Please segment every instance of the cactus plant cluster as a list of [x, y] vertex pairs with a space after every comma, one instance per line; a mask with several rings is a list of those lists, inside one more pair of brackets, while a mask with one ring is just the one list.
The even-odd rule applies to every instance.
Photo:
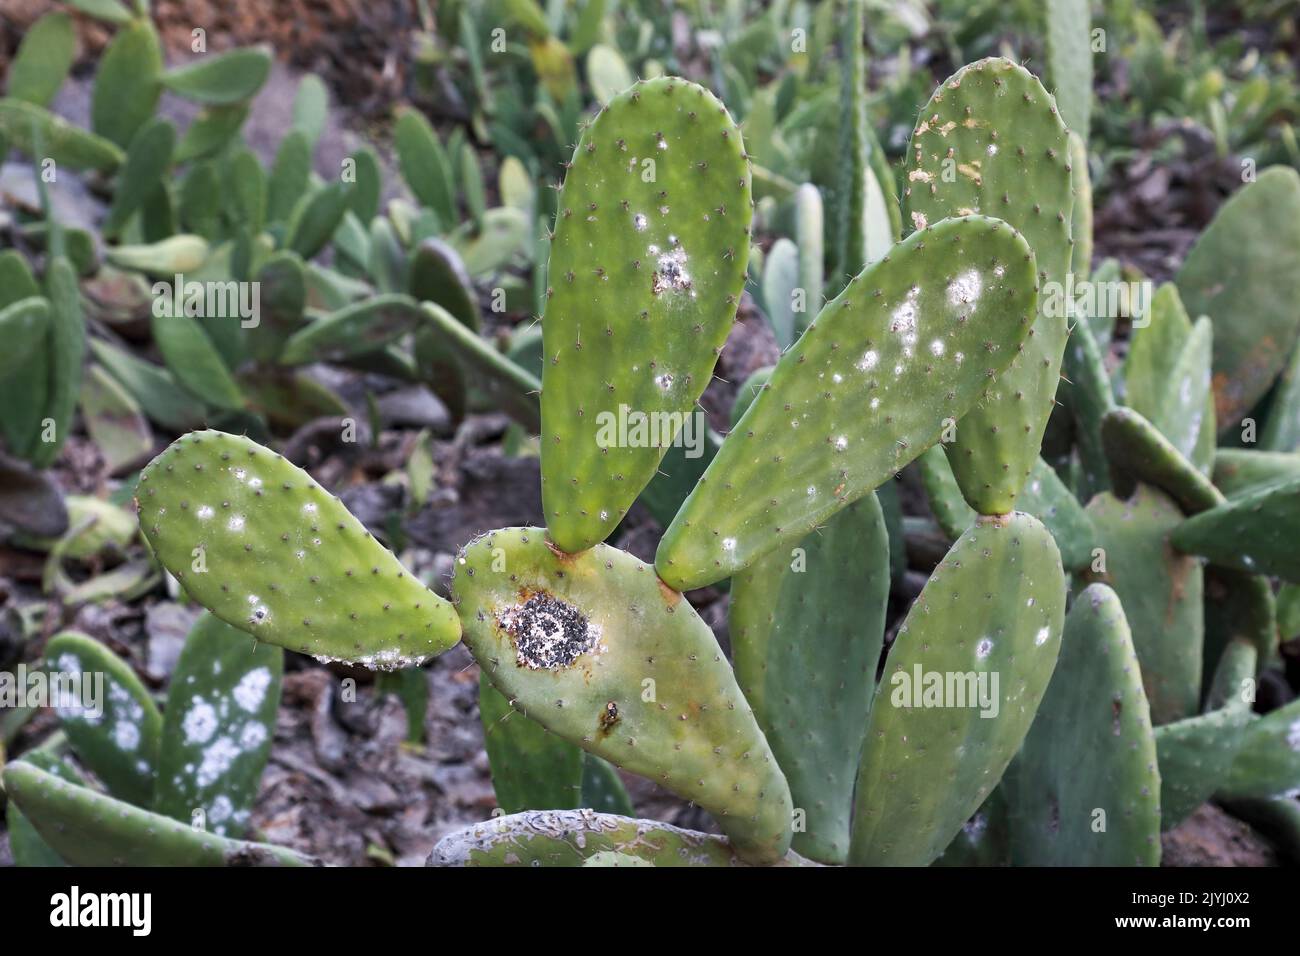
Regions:
[[[6, 448], [39, 467], [52, 461], [80, 402], [86, 353], [101, 402], [184, 434], [140, 471], [134, 502], [151, 557], [205, 613], [190, 635], [162, 711], [125, 663], [89, 637], [62, 633], [45, 648], [49, 669], [107, 675], [103, 715], [59, 711], [66, 744], [25, 755], [3, 771], [18, 862], [303, 864], [300, 854], [243, 839], [274, 725], [283, 649], [328, 662], [409, 671], [463, 642], [478, 666], [486, 751], [502, 816], [445, 837], [429, 859], [435, 865], [1158, 865], [1165, 831], [1210, 798], [1297, 840], [1300, 704], [1256, 715], [1254, 690], [1300, 579], [1290, 540], [1300, 526], [1300, 314], [1300, 176], [1268, 168], [1227, 202], [1170, 281], [1132, 321], [1122, 362], [1112, 319], [1060, 290], [1089, 276], [1092, 214], [1086, 140], [1091, 74], [1077, 55], [1087, 10], [1061, 3], [1048, 42], [1057, 99], [1029, 69], [1000, 56], [974, 61], [940, 83], [916, 116], [901, 164], [889, 163], [867, 113], [860, 0], [844, 5], [839, 114], [804, 129], [758, 79], [779, 12], [766, 15], [720, 71], [722, 97], [661, 67], [650, 40], [635, 45], [639, 81], [597, 28], [579, 21], [571, 47], [531, 2], [508, 5], [538, 88], [513, 100], [482, 67], [475, 5], [461, 5], [456, 22], [474, 115], [505, 150], [493, 209], [469, 140], [447, 141], [414, 109], [395, 117], [393, 147], [411, 196], [382, 205], [379, 160], [365, 147], [334, 182], [313, 172], [324, 89], [307, 82], [269, 170], [239, 141], [239, 126], [270, 65], [266, 50], [238, 50], [168, 69], [147, 16], [121, 24], [98, 69], [91, 131], [66, 125], [45, 108], [62, 79], [31, 74], [62, 42], [58, 20], [44, 21], [0, 107], [0, 137], [30, 157], [95, 172], [113, 185], [102, 250], [46, 212], [27, 226], [48, 244], [42, 282], [18, 253], [0, 254], [0, 325], [18, 350], [0, 358]], [[347, 408], [301, 368], [321, 361], [426, 384], [456, 417], [497, 408], [538, 443], [543, 526], [493, 529], [462, 545], [445, 596], [418, 578], [318, 481], [270, 447], [276, 429]], [[86, 324], [148, 300], [149, 281], [184, 274], [201, 282], [258, 282], [262, 309], [254, 325], [156, 308], [149, 325], [162, 365], [136, 358]], [[764, 305], [782, 354], [740, 390], [725, 437], [699, 425], [699, 456], [682, 448], [746, 294]], [[925, 529], [944, 548], [896, 629], [886, 629], [909, 543], [897, 487], [911, 476], [929, 504]], [[644, 777], [709, 813], [721, 836], [639, 819], [619, 772]], [[542, 320], [503, 343], [483, 333], [479, 296], [486, 281]], [[666, 528], [651, 561], [609, 543], [638, 501]], [[729, 587], [729, 654], [691, 603], [691, 591]], [[184, 135], [153, 113], [162, 89], [203, 106]], [[536, 186], [541, 161], [563, 161], [563, 185], [551, 196]], [[583, 121], [575, 55], [601, 106]], [[764, 253], [755, 223], [786, 225]], [[79, 294], [79, 277], [95, 276], [106, 299]], [[1117, 281], [1119, 266], [1103, 263], [1092, 282]], [[540, 124], [549, 132], [530, 144], [516, 130]]]

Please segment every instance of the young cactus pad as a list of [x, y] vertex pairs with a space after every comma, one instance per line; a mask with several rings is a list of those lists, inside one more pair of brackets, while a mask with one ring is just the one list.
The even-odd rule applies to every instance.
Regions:
[[984, 516], [956, 542], [914, 603], [892, 646], [867, 729], [858, 781], [849, 863], [860, 865], [928, 865], [942, 852], [997, 784], [1028, 731], [1056, 665], [1064, 619], [1065, 581], [1059, 553], [1049, 531], [1031, 515]]
[[[639, 83], [613, 99], [581, 136], [559, 197], [543, 326], [545, 354], [542, 400], [542, 483], [544, 514], [553, 540], [565, 552], [579, 552], [605, 539], [655, 472], [683, 417], [693, 412], [732, 325], [745, 278], [752, 210], [749, 172], [738, 129], [720, 102], [703, 88], [676, 78], [661, 78]], [[633, 429], [637, 420], [663, 433], [641, 440]]]
[[945, 445], [955, 474], [971, 506], [983, 514], [1010, 511], [1029, 476], [1052, 408], [1067, 336], [1066, 314], [1060, 292], [1071, 262], [1070, 226], [1073, 200], [1067, 132], [1054, 101], [1032, 74], [1007, 59], [991, 58], [967, 65], [942, 84], [922, 110], [911, 140], [911, 162], [907, 172], [906, 209], [914, 229], [945, 217], [973, 212], [1001, 218], [1021, 232], [1035, 253], [1039, 275], [1045, 285], [1040, 311], [1022, 353], [958, 427], [956, 441]]
[[542, 529], [515, 528], [491, 532], [470, 543], [458, 557], [452, 588], [465, 629], [464, 641], [498, 690], [518, 709], [553, 732], [629, 771], [646, 776], [711, 812], [743, 858], [755, 863], [771, 863], [784, 855], [791, 841], [792, 809], [788, 785], [710, 629], [681, 595], [663, 586], [650, 566], [605, 544], [578, 555], [565, 555], [548, 542]]
[[143, 470], [136, 496], [141, 528], [162, 565], [178, 578], [189, 594], [223, 620], [261, 640], [320, 658], [345, 660], [379, 670], [416, 665], [456, 644], [461, 628], [452, 605], [427, 589], [335, 498], [289, 460], [246, 438], [214, 430], [183, 435]]
[[[685, 830], [665, 823], [584, 810], [531, 812], [499, 817], [449, 833], [435, 846], [428, 863], [432, 866], [502, 867], [507, 866], [579, 866], [601, 853], [619, 853], [645, 860], [657, 866], [743, 866], [747, 864], [721, 836]], [[779, 865], [806, 865], [806, 861], [790, 851]]]
[[703, 586], [731, 575], [786, 541], [797, 541], [844, 506], [876, 488], [941, 437], [945, 423], [963, 416], [1019, 351], [1036, 313], [1037, 289], [1033, 254], [1019, 233], [999, 220], [975, 216], [942, 221], [915, 233], [861, 273], [820, 315], [777, 365], [770, 380], [733, 431], [662, 539], [655, 562], [664, 581], [680, 590]]
[[224, 838], [134, 806], [73, 783], [20, 760], [6, 766], [3, 775], [5, 790], [49, 846], [64, 860], [73, 866], [306, 866], [316, 862], [289, 849], [266, 844]]

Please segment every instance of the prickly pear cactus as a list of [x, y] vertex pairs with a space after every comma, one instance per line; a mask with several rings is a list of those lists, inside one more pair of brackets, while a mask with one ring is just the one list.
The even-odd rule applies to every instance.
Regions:
[[164, 717], [153, 810], [161, 814], [202, 827], [220, 836], [241, 837], [244, 833], [270, 751], [280, 696], [284, 652], [279, 646], [262, 643], [206, 612], [191, 629], [172, 676]]
[[104, 784], [114, 796], [144, 807], [152, 801], [155, 769], [157, 765], [163, 720], [150, 694], [129, 665], [100, 642], [77, 632], [63, 632], [50, 640], [45, 650], [47, 669], [62, 679], [74, 677], [80, 684], [80, 693], [71, 693], [56, 709], [62, 727], [81, 760]]
[[1028, 514], [1016, 513], [1008, 516], [984, 516], [956, 542], [916, 600], [892, 645], [868, 724], [858, 778], [849, 862], [858, 865], [928, 865], [940, 854], [995, 787], [1028, 731], [1056, 664], [1064, 619], [1065, 581], [1057, 547], [1043, 525]]
[[713, 635], [682, 595], [663, 586], [649, 565], [604, 544], [579, 555], [566, 555], [549, 542], [541, 529], [517, 528], [492, 532], [467, 545], [457, 560], [452, 592], [465, 627], [465, 642], [492, 683], [514, 706], [556, 734], [629, 771], [646, 776], [712, 812], [742, 858], [763, 864], [781, 859], [791, 843], [792, 808], [788, 785]]
[[937, 223], [897, 244], [887, 257], [865, 269], [837, 298], [828, 303], [799, 341], [782, 356], [770, 379], [726, 441], [660, 543], [655, 565], [664, 581], [680, 590], [703, 586], [733, 574], [785, 542], [798, 540], [846, 505], [879, 486], [941, 437], [945, 424], [962, 416], [1017, 355], [1036, 313], [1037, 293], [1033, 254], [1018, 232], [998, 220], [972, 216]]
[[[683, 416], [690, 414], [709, 379], [736, 312], [745, 276], [751, 215], [750, 176], [739, 131], [720, 102], [702, 87], [673, 77], [640, 82], [613, 99], [582, 134], [561, 190], [549, 264], [547, 298], [543, 325], [545, 356], [542, 397], [542, 483], [544, 513], [552, 538], [563, 551], [580, 552], [605, 539], [652, 477], [672, 438]], [[642, 434], [653, 423], [659, 440], [620, 431], [639, 422]]]
[[460, 626], [452, 606], [416, 580], [337, 499], [285, 458], [244, 437], [206, 430], [179, 438], [143, 470], [136, 495], [141, 527], [160, 563], [179, 579], [188, 592], [221, 619], [261, 640], [323, 659], [341, 659], [383, 670], [411, 666], [443, 652], [460, 638]]
[[1123, 866], [1158, 865], [1160, 857], [1160, 783], [1153, 730], [1132, 639], [1118, 596], [1104, 584], [1093, 584], [1078, 595], [1067, 616], [1057, 668], [1018, 758], [1013, 791], [1013, 858], [1018, 865]]
[[803, 855], [827, 863], [843, 863], [847, 855], [854, 782], [882, 644], [889, 587], [889, 542], [880, 505], [872, 493], [833, 517], [825, 528], [808, 536], [793, 550], [777, 549], [734, 578], [729, 614], [734, 670], [787, 778], [801, 823], [795, 827], [794, 848]]
[[[1041, 282], [1063, 284], [1071, 262], [1070, 228], [1073, 202], [1068, 134], [1053, 99], [1030, 72], [1004, 58], [990, 58], [968, 65], [942, 83], [921, 112], [910, 143], [904, 208], [914, 230], [948, 216], [977, 213], [1002, 219], [1021, 232], [1035, 254]], [[1028, 478], [1052, 409], [1067, 335], [1066, 314], [1059, 294], [1044, 297], [1023, 351], [993, 385], [988, 396], [958, 424], [956, 440], [945, 447], [959, 483], [971, 506], [981, 513], [1009, 512]]]

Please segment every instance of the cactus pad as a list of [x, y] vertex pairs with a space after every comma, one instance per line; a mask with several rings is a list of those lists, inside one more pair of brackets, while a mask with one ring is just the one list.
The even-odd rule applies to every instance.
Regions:
[[1013, 853], [1019, 865], [1123, 866], [1159, 864], [1160, 786], [1152, 724], [1128, 624], [1116, 593], [1101, 583], [1087, 587], [1076, 599], [1066, 619], [1058, 666], [1018, 759], [1015, 781]]
[[427, 589], [400, 564], [337, 499], [285, 458], [244, 437], [206, 430], [181, 437], [145, 468], [136, 493], [141, 528], [162, 565], [180, 580], [188, 592], [221, 619], [265, 641], [323, 659], [340, 659], [379, 669], [394, 669], [419, 663], [446, 650], [460, 638], [460, 626], [450, 604]]
[[712, 633], [681, 595], [664, 587], [650, 566], [605, 544], [575, 556], [555, 550], [541, 529], [513, 528], [477, 537], [459, 556], [452, 584], [468, 647], [498, 690], [517, 708], [553, 732], [631, 772], [646, 776], [712, 812], [743, 858], [769, 863], [784, 855], [791, 839], [791, 801], [788, 786]]
[[1169, 494], [1189, 514], [1195, 514], [1223, 503], [1224, 497], [1211, 483], [1157, 427], [1131, 408], [1117, 407], [1103, 415], [1101, 426], [1102, 444], [1111, 467], [1113, 487], [1122, 494], [1132, 491], [1135, 482], [1143, 482]]
[[190, 631], [171, 679], [158, 762], [158, 775], [153, 810], [183, 822], [192, 822], [196, 809], [203, 812], [204, 827], [220, 836], [240, 837], [244, 833], [272, 744], [283, 670], [283, 649], [271, 644], [259, 644], [242, 631], [209, 614], [203, 614]]
[[888, 537], [879, 503], [872, 493], [839, 513], [820, 531], [809, 535], [788, 554], [784, 548], [771, 553], [734, 578], [729, 614], [735, 673], [789, 781], [796, 809], [804, 811], [803, 827], [795, 827], [794, 848], [803, 855], [827, 863], [843, 863], [847, 855], [854, 783], [883, 640], [886, 606], [890, 586]]
[[[487, 867], [516, 866], [581, 866], [598, 854], [620, 853], [648, 861], [657, 866], [743, 866], [747, 864], [721, 836], [690, 831], [655, 821], [635, 819], [585, 810], [532, 812], [497, 818], [452, 832], [435, 845], [428, 865]], [[791, 851], [777, 865], [808, 865], [806, 861]]]
[[[922, 110], [911, 140], [904, 208], [915, 229], [948, 216], [976, 213], [1000, 218], [1019, 230], [1035, 253], [1039, 276], [1044, 283], [1064, 284], [1071, 262], [1070, 232], [1073, 203], [1068, 136], [1053, 99], [1032, 74], [1007, 59], [993, 58], [971, 63], [942, 83]], [[957, 429], [956, 441], [944, 446], [970, 506], [983, 513], [1009, 512], [1029, 475], [1053, 406], [1067, 334], [1065, 310], [1047, 308], [1053, 299], [1045, 295], [1024, 349]]]
[[931, 577], [906, 618], [891, 649], [869, 721], [858, 778], [850, 863], [872, 865], [928, 865], [939, 855], [996, 786], [1029, 729], [1056, 664], [1064, 619], [1065, 581], [1058, 550], [1046, 527], [1028, 514], [983, 517], [957, 541]]
[[1284, 366], [1300, 332], [1300, 314], [1294, 306], [1300, 298], [1300, 174], [1288, 167], [1274, 167], [1261, 172], [1255, 181], [1244, 186], [1223, 205], [1188, 254], [1175, 281], [1190, 315], [1208, 315], [1214, 323], [1213, 362], [1216, 419], [1220, 432], [1238, 427], [1241, 419], [1267, 391]]
[[1158, 726], [1196, 713], [1201, 684], [1204, 625], [1202, 611], [1203, 569], [1195, 559], [1177, 553], [1169, 543], [1169, 534], [1183, 518], [1176, 504], [1161, 491], [1140, 483], [1131, 499], [1123, 502], [1107, 492], [1094, 498], [1086, 509], [1098, 533], [1099, 555], [1085, 575], [1087, 580], [1107, 583], [1119, 594], [1129, 623], [1141, 669], [1152, 720]]
[[1216, 564], [1249, 572], [1276, 575], [1290, 581], [1300, 581], [1300, 551], [1295, 548], [1296, 535], [1300, 530], [1300, 477], [1265, 485], [1191, 518], [1174, 530], [1170, 540], [1182, 551], [1206, 557]]
[[[45, 647], [47, 669], [62, 676], [80, 675], [81, 699], [56, 708], [62, 728], [85, 766], [91, 770], [114, 795], [137, 805], [148, 805], [152, 800], [163, 720], [153, 700], [130, 666], [103, 644], [83, 634], [68, 631], [55, 636]], [[99, 700], [90, 699], [101, 692], [97, 680], [102, 675], [102, 693]]]
[[590, 547], [610, 534], [652, 476], [673, 435], [671, 430], [658, 442], [602, 442], [601, 423], [624, 410], [655, 418], [689, 413], [705, 388], [734, 318], [745, 278], [751, 215], [750, 177], [739, 131], [720, 102], [703, 88], [673, 77], [641, 82], [613, 99], [581, 136], [558, 201], [558, 214], [550, 253], [544, 339], [542, 480], [544, 513], [553, 539], [561, 549], [573, 553]]
[[996, 220], [975, 216], [938, 223], [898, 243], [885, 258], [864, 270], [822, 313], [775, 367], [769, 382], [728, 437], [700, 483], [664, 535], [656, 560], [660, 576], [677, 589], [696, 588], [729, 576], [783, 543], [800, 539], [840, 509], [880, 485], [941, 437], [945, 423], [963, 415], [1019, 351], [1035, 314], [1036, 284], [1033, 254], [1017, 231]]
[[483, 673], [480, 680], [479, 706], [484, 736], [498, 807], [507, 814], [530, 810], [568, 809], [578, 805], [583, 778], [583, 751], [510, 706], [510, 702], [494, 688]]

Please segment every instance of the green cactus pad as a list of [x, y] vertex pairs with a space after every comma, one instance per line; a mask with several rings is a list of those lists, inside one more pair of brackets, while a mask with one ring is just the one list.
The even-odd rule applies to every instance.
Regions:
[[129, 665], [100, 642], [77, 632], [63, 632], [50, 640], [45, 649], [47, 670], [64, 678], [80, 674], [81, 697], [56, 708], [62, 728], [85, 766], [91, 770], [114, 795], [137, 805], [148, 805], [152, 799], [163, 721], [149, 693]]
[[1049, 0], [1046, 4], [1046, 36], [1047, 58], [1053, 87], [1064, 121], [1085, 140], [1088, 136], [1092, 101], [1093, 75], [1093, 52], [1091, 47], [1090, 6], [1087, 0]]
[[68, 259], [60, 254], [52, 258], [45, 277], [45, 293], [49, 303], [49, 347], [50, 360], [48, 386], [43, 426], [53, 422], [53, 441], [43, 440], [34, 450], [30, 460], [39, 467], [49, 467], [57, 458], [65, 442], [72, 432], [74, 418], [81, 393], [86, 347], [86, 326], [77, 274]]
[[[500, 817], [447, 834], [434, 848], [427, 863], [431, 866], [476, 867], [527, 866], [583, 866], [588, 859], [603, 853], [621, 853], [662, 866], [746, 866], [746, 862], [723, 837], [686, 830], [655, 821], [636, 819], [584, 810], [530, 812]], [[777, 865], [809, 865], [791, 850]]]
[[890, 586], [888, 537], [879, 503], [872, 493], [836, 515], [823, 529], [806, 537], [788, 554], [784, 548], [771, 553], [733, 578], [730, 622], [734, 673], [788, 779], [796, 810], [803, 810], [802, 826], [796, 826], [793, 847], [803, 855], [827, 863], [844, 863], [848, 849], [854, 783], [883, 641], [886, 605]]
[[751, 216], [750, 178], [739, 131], [720, 102], [702, 87], [673, 77], [640, 82], [613, 99], [581, 136], [561, 192], [550, 255], [544, 333], [542, 483], [544, 513], [552, 538], [563, 551], [579, 552], [601, 541], [614, 529], [654, 473], [676, 430], [669, 425], [657, 441], [610, 438], [603, 425], [631, 412], [643, 423], [680, 422], [704, 391], [734, 318], [745, 278]]
[[149, 121], [138, 130], [132, 139], [121, 170], [109, 214], [100, 227], [104, 235], [116, 235], [126, 224], [133, 213], [143, 206], [160, 186], [170, 165], [176, 138], [175, 129], [168, 120], [157, 118]]
[[850, 863], [876, 865], [928, 865], [939, 855], [996, 786], [1029, 729], [1056, 664], [1064, 619], [1065, 581], [1057, 546], [1044, 526], [1028, 514], [983, 517], [956, 542], [916, 600], [892, 646], [867, 729], [858, 780]]
[[377, 350], [393, 342], [419, 325], [423, 318], [423, 311], [412, 297], [402, 294], [382, 294], [343, 308], [308, 325], [289, 337], [279, 357], [283, 364], [296, 365], [319, 361], [336, 361]]
[[1241, 420], [1264, 394], [1284, 367], [1300, 332], [1300, 314], [1294, 306], [1300, 298], [1300, 174], [1284, 166], [1265, 169], [1254, 182], [1245, 185], [1226, 202], [1189, 252], [1175, 282], [1190, 315], [1208, 315], [1214, 323], [1213, 363], [1216, 418], [1220, 432], [1238, 428]]
[[446, 356], [452, 357], [474, 375], [476, 385], [484, 391], [494, 406], [505, 412], [531, 433], [537, 433], [543, 426], [538, 398], [543, 386], [532, 374], [515, 363], [446, 310], [430, 301], [420, 304], [426, 326]]
[[204, 55], [193, 62], [171, 70], [162, 75], [161, 82], [170, 91], [201, 104], [223, 106], [245, 101], [253, 97], [266, 81], [271, 69], [272, 54], [268, 45], [231, 50], [220, 54]]
[[580, 806], [600, 812], [635, 817], [635, 809], [616, 768], [608, 762], [590, 753], [583, 752], [583, 763]]
[[106, 250], [106, 260], [120, 268], [138, 271], [150, 276], [172, 280], [177, 273], [194, 273], [203, 266], [209, 255], [209, 244], [200, 236], [189, 234], [178, 234], [155, 243], [117, 246]]
[[1117, 406], [1102, 417], [1101, 433], [1104, 450], [1111, 467], [1112, 485], [1119, 494], [1130, 493], [1137, 481], [1157, 488], [1173, 497], [1187, 514], [1195, 514], [1215, 507], [1225, 500], [1222, 494], [1152, 423], [1131, 408]]
[[486, 675], [482, 673], [480, 681], [479, 706], [485, 741], [498, 806], [506, 815], [531, 810], [567, 809], [579, 805], [583, 776], [583, 751], [512, 707], [507, 699], [492, 686]]
[[454, 179], [448, 155], [436, 132], [423, 114], [408, 108], [399, 109], [394, 131], [394, 140], [403, 177], [419, 201], [432, 209], [444, 227], [450, 227], [456, 220]]
[[270, 752], [279, 702], [284, 653], [280, 647], [261, 643], [210, 614], [203, 614], [190, 631], [171, 679], [158, 760], [158, 776], [153, 805], [154, 811], [189, 824], [201, 809], [205, 828], [221, 836], [242, 837], [258, 791], [261, 776]]
[[770, 380], [733, 431], [664, 536], [655, 562], [663, 580], [680, 590], [699, 587], [729, 576], [785, 542], [798, 540], [843, 507], [877, 487], [940, 438], [946, 422], [960, 418], [1017, 355], [1035, 314], [1036, 286], [1033, 255], [1021, 236], [1004, 223], [976, 216], [938, 223], [898, 243], [884, 259], [871, 265], [825, 308], [797, 343], [783, 355]]
[[21, 760], [4, 767], [3, 779], [6, 791], [57, 855], [73, 866], [315, 866], [316, 861], [286, 848], [220, 837], [69, 782]]
[[[1000, 218], [1019, 230], [1035, 253], [1039, 277], [1043, 283], [1064, 284], [1072, 257], [1070, 231], [1073, 202], [1068, 134], [1052, 98], [1032, 74], [1007, 59], [993, 58], [970, 64], [942, 83], [922, 110], [910, 144], [904, 210], [914, 229], [948, 216], [976, 213]], [[1045, 285], [1040, 310], [1022, 352], [992, 386], [988, 396], [960, 422], [955, 440], [944, 447], [970, 506], [982, 513], [1009, 512], [1029, 477], [1054, 402], [1067, 335], [1066, 309], [1048, 307], [1060, 297], [1048, 297]]]
[[1252, 718], [1248, 705], [1232, 704], [1212, 712], [1179, 720], [1156, 728], [1155, 734], [1161, 783], [1161, 830], [1166, 831], [1174, 828], [1206, 801], [1229, 774], [1239, 747], [1243, 731]]
[[1116, 593], [1104, 584], [1092, 584], [1077, 597], [1066, 619], [1058, 665], [1018, 759], [1015, 779], [1013, 852], [1017, 865], [1058, 866], [1155, 866], [1160, 860], [1160, 783], [1153, 730], [1129, 627]]
[[91, 126], [95, 133], [126, 149], [137, 130], [153, 116], [162, 91], [160, 80], [163, 67], [163, 52], [159, 37], [150, 18], [146, 16], [136, 19], [116, 32], [100, 58], [92, 90]]
[[1239, 748], [1228, 776], [1216, 790], [1230, 798], [1262, 799], [1279, 796], [1300, 797], [1300, 701], [1295, 701], [1254, 721], [1243, 731]]
[[1202, 616], [1203, 568], [1195, 559], [1179, 554], [1169, 543], [1169, 534], [1183, 518], [1179, 507], [1161, 491], [1140, 483], [1129, 500], [1123, 501], [1108, 493], [1095, 496], [1086, 509], [1097, 532], [1101, 554], [1084, 575], [1086, 580], [1106, 582], [1119, 594], [1131, 629], [1153, 722], [1159, 726], [1196, 713], [1201, 684], [1204, 625]]
[[161, 564], [179, 579], [189, 594], [226, 622], [262, 640], [320, 658], [345, 660], [381, 670], [410, 666], [441, 653], [459, 640], [460, 628], [451, 604], [429, 591], [386, 550], [345, 507], [304, 472], [279, 455], [246, 438], [213, 430], [183, 435], [143, 471], [137, 495], [140, 525]]
[[0, 309], [0, 341], [6, 342], [6, 350], [0, 357], [0, 381], [20, 371], [45, 342], [49, 327], [50, 301], [42, 296], [27, 296]]
[[1142, 322], [1135, 323], [1131, 332], [1129, 349], [1124, 361], [1122, 378], [1124, 403], [1150, 420], [1157, 416], [1165, 403], [1175, 367], [1186, 345], [1192, 327], [1177, 287], [1172, 283], [1164, 283], [1156, 289]]
[[[14, 800], [8, 800], [5, 809], [5, 819], [14, 866], [19, 867], [62, 867], [67, 865], [41, 837]], [[46, 751], [37, 750], [23, 754], [22, 760], [54, 776], [73, 784], [82, 783], [80, 777], [66, 761]]]
[[1286, 481], [1300, 477], [1300, 453], [1224, 448], [1217, 451], [1214, 464], [1213, 480], [1218, 489], [1229, 498], [1236, 498], [1253, 492], [1265, 486]]
[[[848, 16], [841, 37], [841, 79], [836, 176], [832, 198], [830, 227], [832, 274], [830, 278], [830, 291], [835, 295], [870, 261], [869, 241], [879, 242], [882, 237], [870, 237], [869, 188], [874, 178], [867, 164], [874, 144], [869, 133], [866, 99], [868, 89], [863, 44], [863, 0], [849, 0], [844, 5]], [[891, 245], [898, 235], [888, 235], [884, 247]]]
[[791, 838], [791, 802], [788, 786], [712, 633], [681, 594], [664, 587], [647, 564], [604, 544], [576, 556], [557, 551], [541, 529], [513, 528], [478, 537], [458, 556], [452, 588], [465, 630], [464, 641], [498, 690], [516, 707], [553, 732], [631, 772], [641, 774], [696, 803], [714, 815], [740, 855], [754, 862], [771, 862], [784, 856]]
[[798, 252], [798, 287], [804, 290], [805, 300], [804, 310], [794, 315], [796, 337], [802, 333], [821, 308], [823, 301], [824, 273], [824, 214], [821, 194], [817, 187], [809, 183], [804, 183], [796, 190], [795, 197], [796, 236]]
[[1259, 574], [1275, 575], [1290, 581], [1300, 581], [1300, 551], [1294, 545], [1300, 529], [1300, 477], [1259, 487], [1189, 519], [1173, 531], [1171, 539], [1175, 547], [1186, 553], [1200, 555], [1219, 565]]
[[63, 84], [76, 56], [76, 35], [72, 19], [65, 11], [54, 11], [43, 15], [28, 27], [10, 63], [5, 90], [7, 96], [47, 107]]
[[[1031, 470], [1030, 479], [1018, 500], [1019, 509], [1039, 519], [1051, 531], [1061, 553], [1063, 565], [1067, 571], [1075, 571], [1089, 564], [1095, 535], [1082, 507], [1050, 466], [1039, 457]], [[943, 450], [935, 445], [918, 458], [918, 469], [934, 515], [944, 533], [954, 541], [976, 521], [977, 513], [965, 502]]]
[[[1173, 369], [1167, 388], [1167, 395], [1153, 423], [1183, 455], [1207, 472], [1212, 461], [1214, 428], [1213, 392], [1211, 386], [1211, 357], [1213, 328], [1208, 318], [1202, 316], [1194, 325]], [[1209, 459], [1203, 462], [1199, 457], [1207, 435], [1209, 442]]]

